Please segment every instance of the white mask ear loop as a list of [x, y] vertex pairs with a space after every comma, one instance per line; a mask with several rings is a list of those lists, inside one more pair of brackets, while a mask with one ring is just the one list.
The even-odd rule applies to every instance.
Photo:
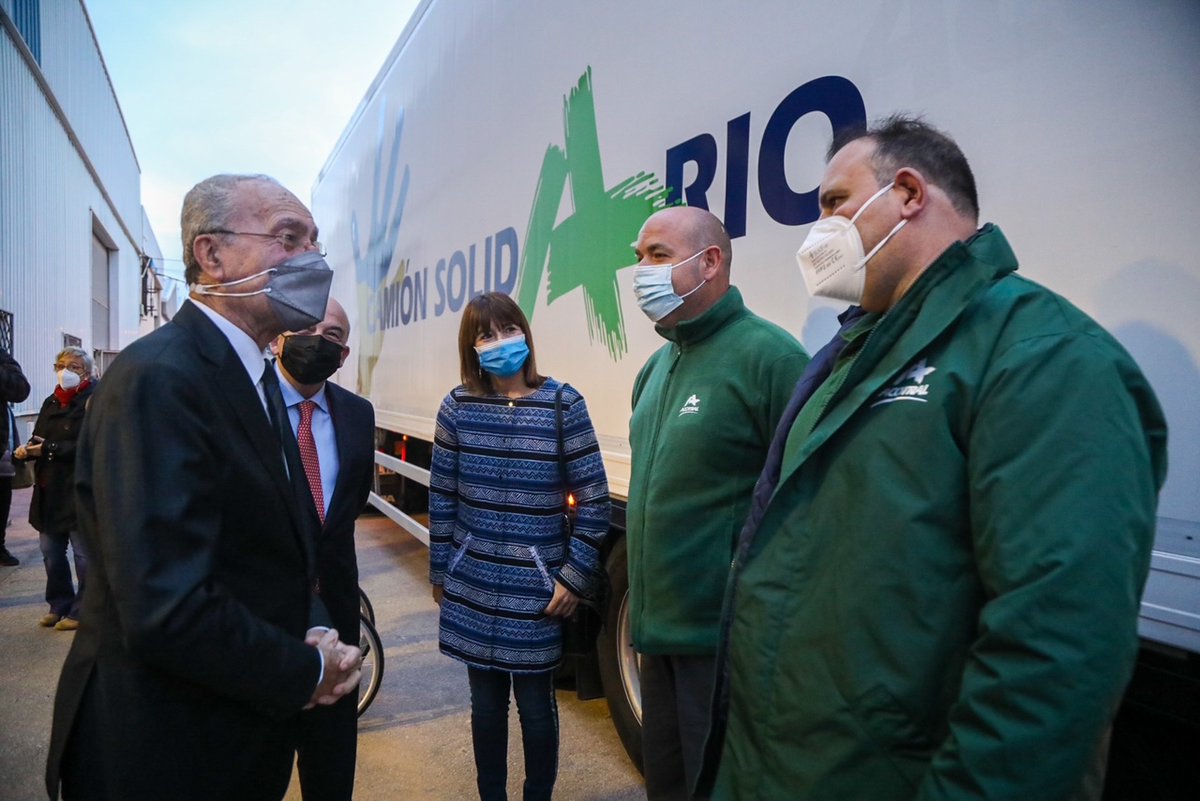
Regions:
[[867, 202], [861, 206], [859, 210], [850, 218], [850, 223], [854, 224], [856, 221], [874, 201], [891, 189], [894, 185], [894, 181], [881, 188], [869, 198]]
[[[707, 282], [707, 279], [702, 278], [701, 282], [691, 290], [683, 294], [677, 296], [682, 300], [687, 298], [704, 286]], [[706, 252], [710, 248], [706, 247], [687, 259], [673, 266], [673, 269], [686, 263], [696, 258]]]
[[[901, 229], [904, 227], [908, 220], [903, 218], [883, 239], [866, 254], [862, 260], [855, 268], [860, 268], [864, 265]], [[894, 187], [894, 180], [887, 185], [878, 190], [853, 216], [850, 221], [852, 226], [862, 213], [878, 198]]]
[[272, 267], [246, 277], [232, 281], [208, 285], [196, 283], [190, 287], [190, 291], [206, 295], [229, 297], [247, 297], [270, 292], [272, 288], [268, 287], [252, 292], [217, 292], [211, 291], [210, 287], [221, 287], [234, 286], [257, 278], [263, 275], [276, 272], [276, 268]]
[[902, 219], [876, 246], [872, 248], [870, 252], [864, 257], [860, 265], [864, 265], [907, 223], [907, 219]]

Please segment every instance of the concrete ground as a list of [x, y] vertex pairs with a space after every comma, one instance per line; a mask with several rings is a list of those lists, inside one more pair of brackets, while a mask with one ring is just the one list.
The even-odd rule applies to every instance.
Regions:
[[[427, 549], [383, 516], [363, 516], [356, 532], [362, 584], [373, 601], [386, 658], [382, 689], [373, 704], [359, 720], [359, 752], [355, 799], [362, 801], [425, 799], [467, 801], [476, 797], [470, 737], [468, 695], [465, 668], [437, 651], [437, 619], [427, 582]], [[45, 799], [42, 777], [49, 734], [52, 701], [60, 666], [74, 634], [38, 627], [37, 620], [44, 612], [44, 575], [35, 531], [26, 523], [30, 490], [15, 491], [7, 546], [21, 561], [19, 568], [0, 567], [0, 761], [0, 797], [9, 801]], [[560, 766], [555, 798], [564, 801], [622, 801], [645, 798], [640, 776], [621, 748], [603, 700], [579, 701], [572, 691], [559, 691], [561, 742]], [[519, 800], [523, 768], [519, 730], [513, 709], [510, 738], [509, 796]], [[287, 801], [301, 801], [298, 785], [294, 780]]]

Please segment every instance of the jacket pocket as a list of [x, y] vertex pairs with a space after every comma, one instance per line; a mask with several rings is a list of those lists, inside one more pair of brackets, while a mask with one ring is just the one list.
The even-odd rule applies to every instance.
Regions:
[[917, 787], [926, 771], [936, 745], [886, 687], [876, 686], [856, 698], [852, 704], [852, 712], [873, 743], [910, 786]]
[[454, 552], [447, 568], [447, 575], [452, 574], [460, 562], [467, 552], [472, 539], [471, 535], [467, 533], [462, 543]]

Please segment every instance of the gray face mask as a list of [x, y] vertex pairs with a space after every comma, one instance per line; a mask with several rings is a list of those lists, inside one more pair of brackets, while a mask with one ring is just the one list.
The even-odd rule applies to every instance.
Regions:
[[[266, 293], [272, 308], [284, 330], [299, 331], [315, 326], [324, 319], [332, 278], [332, 269], [317, 251], [306, 251], [275, 266], [243, 278], [218, 284], [192, 285], [191, 290], [198, 294], [222, 297], [248, 297]], [[219, 287], [229, 287], [255, 279], [264, 274], [270, 274], [267, 284], [260, 290], [243, 293], [212, 291]]]

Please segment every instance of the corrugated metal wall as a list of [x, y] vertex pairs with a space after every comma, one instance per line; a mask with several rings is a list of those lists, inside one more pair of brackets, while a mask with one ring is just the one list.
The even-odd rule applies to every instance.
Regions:
[[42, 3], [42, 72], [120, 215], [136, 237], [140, 220], [140, 171], [128, 133], [89, 21], [80, 2], [67, 0]]
[[0, 1], [0, 205], [0, 308], [14, 313], [14, 352], [34, 386], [31, 396], [17, 411], [34, 411], [53, 386], [52, 362], [66, 332], [82, 338], [85, 348], [91, 350], [91, 251], [94, 234], [116, 248], [109, 261], [114, 345], [124, 346], [139, 335], [140, 258], [134, 238], [142, 239], [139, 169], [81, 2], [41, 2], [41, 53], [46, 72], [25, 58], [26, 49], [11, 19], [12, 0]]

